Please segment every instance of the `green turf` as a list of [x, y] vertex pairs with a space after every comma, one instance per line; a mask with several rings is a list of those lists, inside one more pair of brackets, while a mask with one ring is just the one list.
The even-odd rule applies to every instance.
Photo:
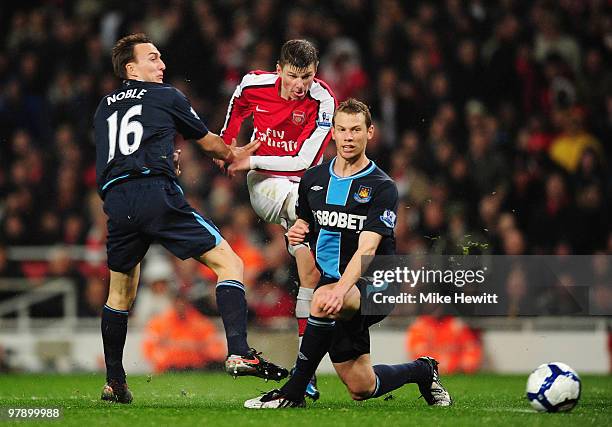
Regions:
[[[213, 426], [309, 426], [349, 426], [353, 427], [376, 426], [393, 427], [399, 425], [440, 426], [509, 425], [532, 426], [547, 426], [610, 425], [612, 421], [612, 376], [583, 376], [583, 392], [580, 404], [569, 414], [539, 414], [531, 411], [528, 402], [523, 398], [526, 376], [481, 375], [444, 377], [444, 382], [456, 402], [452, 408], [429, 408], [419, 396], [415, 385], [409, 385], [393, 393], [393, 398], [372, 400], [365, 402], [352, 402], [336, 376], [322, 376], [319, 380], [322, 397], [318, 402], [309, 404], [307, 409], [271, 410], [247, 410], [242, 408], [243, 401], [277, 385], [252, 378], [233, 379], [223, 374], [191, 373], [155, 376], [129, 376], [129, 384], [136, 397], [131, 405], [111, 404], [98, 400], [103, 378], [100, 374], [66, 375], [0, 375], [0, 407], [62, 407], [63, 418], [59, 424], [85, 427], [98, 425], [137, 426], [141, 425], [162, 426], [196, 425]], [[40, 422], [31, 421], [15, 423], [0, 420], [0, 427], [7, 425], [49, 425], [50, 421]]]

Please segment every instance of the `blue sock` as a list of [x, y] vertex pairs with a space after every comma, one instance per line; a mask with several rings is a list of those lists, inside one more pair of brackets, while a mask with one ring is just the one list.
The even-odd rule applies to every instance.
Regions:
[[376, 388], [371, 397], [375, 399], [408, 383], [422, 383], [427, 381], [431, 381], [432, 373], [430, 365], [422, 360], [416, 360], [410, 363], [394, 365], [375, 365], [373, 369], [375, 373], [377, 383]]
[[323, 357], [328, 351], [331, 344], [334, 332], [335, 321], [331, 319], [315, 317], [311, 315], [308, 319], [297, 359], [294, 373], [286, 384], [281, 388], [281, 392], [287, 397], [292, 400], [299, 400], [303, 399], [304, 393], [311, 378], [314, 374]]
[[249, 348], [246, 338], [247, 336], [247, 304], [245, 296], [245, 289], [243, 284], [236, 280], [225, 280], [216, 284], [216, 298], [218, 309], [222, 318], [226, 335], [228, 350], [228, 354], [243, 355], [248, 354]]
[[121, 383], [125, 382], [126, 375], [122, 363], [123, 353], [127, 332], [128, 317], [129, 311], [117, 310], [105, 305], [103, 308], [101, 320], [101, 328], [103, 343], [106, 368], [106, 378], [108, 383], [111, 380], [116, 380]]

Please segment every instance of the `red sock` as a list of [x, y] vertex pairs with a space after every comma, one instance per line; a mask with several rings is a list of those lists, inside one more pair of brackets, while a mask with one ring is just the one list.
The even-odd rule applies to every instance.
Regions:
[[306, 328], [308, 318], [297, 318], [298, 324], [298, 336], [301, 337], [304, 335], [304, 332]]

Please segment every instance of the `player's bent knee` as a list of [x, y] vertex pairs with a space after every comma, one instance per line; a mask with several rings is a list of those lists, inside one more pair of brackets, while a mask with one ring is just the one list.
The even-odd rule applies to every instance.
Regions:
[[372, 390], [366, 387], [360, 386], [362, 387], [356, 386], [358, 387], [351, 387], [347, 385], [348, 390], [350, 395], [352, 399], [356, 401], [360, 401], [368, 399], [372, 396]]
[[322, 299], [317, 291], [315, 291], [313, 295], [313, 297], [312, 301], [310, 305], [310, 313], [312, 316], [319, 317], [328, 317], [327, 313], [323, 312], [321, 308], [323, 303]]
[[375, 388], [375, 383], [373, 384], [360, 375], [352, 375], [347, 379], [345, 374], [345, 378], [343, 380], [352, 399], [358, 401], [369, 399], [372, 395]]
[[315, 317], [322, 318], [334, 319], [334, 320], [339, 317], [336, 315], [331, 315], [327, 313], [320, 308], [320, 306], [315, 305], [314, 300], [311, 304], [310, 315]]
[[355, 394], [351, 392], [350, 394], [353, 401], [361, 401], [366, 400], [370, 397], [369, 395]]
[[326, 313], [319, 308], [314, 306], [314, 300], [313, 303], [311, 305], [310, 315], [316, 317], [321, 318], [325, 318], [329, 317]]
[[371, 398], [373, 393], [376, 388], [376, 378], [371, 366], [369, 355], [364, 354], [351, 361], [338, 363], [334, 363], [334, 367], [340, 378], [344, 384], [352, 399], [357, 401], [364, 400]]

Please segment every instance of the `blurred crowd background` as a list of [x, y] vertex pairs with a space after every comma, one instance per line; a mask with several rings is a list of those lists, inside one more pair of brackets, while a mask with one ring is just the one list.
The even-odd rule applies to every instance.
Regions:
[[[96, 190], [92, 120], [98, 101], [121, 83], [112, 73], [110, 50], [117, 39], [132, 32], [145, 32], [154, 40], [166, 63], [165, 80], [183, 91], [212, 131], [220, 132], [231, 94], [244, 73], [254, 69], [273, 70], [283, 41], [306, 37], [321, 49], [318, 76], [329, 84], [340, 102], [350, 96], [367, 101], [375, 120], [376, 134], [367, 154], [396, 180], [401, 199], [396, 232], [398, 254], [612, 254], [610, 219], [612, 145], [612, 10], [607, 0], [512, 1], [456, 0], [423, 1], [311, 0], [240, 0], [148, 1], [54, 0], [3, 2], [0, 10], [0, 277], [26, 277], [34, 287], [58, 277], [69, 277], [79, 285], [79, 316], [97, 316], [106, 298], [107, 273], [104, 260], [106, 222]], [[183, 173], [180, 180], [191, 204], [211, 218], [246, 263], [252, 317], [261, 324], [272, 325], [292, 318], [295, 274], [279, 227], [261, 223], [250, 208], [244, 175], [229, 180], [193, 145], [179, 139]], [[155, 250], [145, 264], [135, 314], [146, 320], [172, 306], [176, 294], [188, 296], [202, 314], [215, 314], [213, 275], [194, 261], [181, 262]], [[27, 261], [11, 258], [12, 249], [24, 246], [53, 246], [48, 259]], [[61, 305], [46, 303], [32, 309], [32, 316], [61, 316]], [[85, 256], [73, 258], [70, 245], [84, 246]], [[601, 301], [612, 302], [612, 290], [606, 288]], [[247, 125], [240, 140], [245, 143], [251, 135]], [[334, 155], [333, 142], [326, 157]], [[603, 277], [611, 278], [608, 265]]]

